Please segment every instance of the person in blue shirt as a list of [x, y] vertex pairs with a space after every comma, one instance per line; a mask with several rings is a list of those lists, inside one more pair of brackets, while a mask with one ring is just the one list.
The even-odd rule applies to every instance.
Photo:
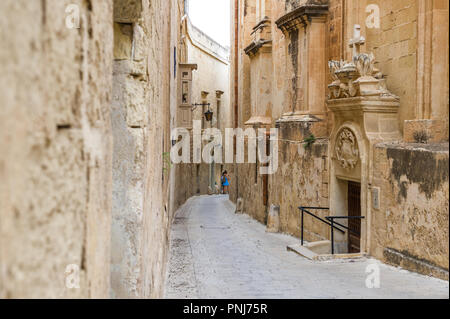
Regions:
[[230, 183], [227, 171], [222, 172], [221, 181], [222, 186], [223, 194], [229, 194], [229, 189]]

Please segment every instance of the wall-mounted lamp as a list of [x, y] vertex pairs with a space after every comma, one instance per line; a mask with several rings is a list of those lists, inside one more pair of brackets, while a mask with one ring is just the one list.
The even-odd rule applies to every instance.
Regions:
[[212, 111], [208, 109], [204, 114], [205, 116], [206, 121], [210, 122], [211, 120], [212, 122], [213, 113]]
[[213, 113], [210, 109], [210, 103], [196, 103], [191, 105], [193, 106], [192, 111], [196, 109], [199, 106], [208, 106], [208, 109], [204, 114], [206, 121], [211, 122], [213, 117]]

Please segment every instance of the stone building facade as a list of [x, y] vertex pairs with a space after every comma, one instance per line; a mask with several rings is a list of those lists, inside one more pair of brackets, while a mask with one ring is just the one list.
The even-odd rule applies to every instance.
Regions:
[[162, 296], [170, 226], [176, 208], [175, 173], [165, 156], [171, 147], [170, 132], [177, 125], [178, 63], [185, 61], [186, 45], [182, 45], [182, 18], [185, 13], [184, 0], [44, 0], [40, 1], [6, 0], [0, 3], [2, 45], [0, 49], [0, 105], [0, 199], [0, 298], [145, 298]]
[[[276, 174], [265, 176], [258, 174], [258, 164], [236, 165], [233, 177], [236, 182], [231, 198], [243, 200], [243, 211], [266, 224], [271, 204], [279, 207], [280, 231], [301, 236], [300, 206], [328, 208], [310, 211], [323, 219], [327, 216], [362, 216], [361, 221], [343, 219], [339, 222], [358, 233], [351, 235], [345, 230], [343, 235], [335, 231], [335, 248], [338, 253], [363, 252], [390, 263], [423, 273], [448, 279], [448, 201], [449, 197], [448, 166], [448, 2], [419, 0], [398, 1], [306, 0], [233, 0], [232, 4], [231, 107], [234, 111], [232, 123], [237, 127], [278, 128], [279, 165]], [[304, 219], [304, 238], [311, 242], [330, 240], [330, 227], [307, 215]]]
[[[191, 23], [188, 13], [183, 23], [183, 43], [187, 49], [182, 66], [186, 70], [191, 70], [191, 84], [189, 88], [190, 102], [185, 106], [180, 101], [178, 111], [178, 127], [187, 129], [190, 137], [190, 163], [181, 163], [174, 166], [176, 174], [176, 195], [177, 205], [181, 205], [190, 197], [200, 194], [213, 194], [220, 191], [220, 177], [222, 172], [233, 168], [233, 164], [225, 164], [222, 155], [222, 160], [215, 163], [205, 163], [202, 158], [200, 162], [194, 162], [193, 143], [195, 131], [193, 126], [195, 120], [199, 124], [197, 134], [199, 140], [204, 136], [206, 137], [201, 142], [202, 149], [210, 142], [206, 134], [208, 129], [218, 129], [224, 138], [225, 129], [231, 126], [229, 78], [230, 68], [229, 55], [229, 48], [221, 45]], [[211, 122], [206, 120], [205, 113], [209, 110], [213, 113]], [[183, 80], [181, 80], [179, 94], [183, 95]], [[196, 106], [192, 104], [201, 104]]]

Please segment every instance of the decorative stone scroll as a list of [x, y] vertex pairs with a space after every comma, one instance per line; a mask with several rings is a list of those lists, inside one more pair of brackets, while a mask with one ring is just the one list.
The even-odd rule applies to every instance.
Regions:
[[351, 169], [355, 168], [359, 160], [359, 150], [357, 141], [356, 137], [352, 131], [348, 128], [344, 128], [338, 133], [335, 146], [335, 152], [337, 160], [341, 166], [345, 169]]

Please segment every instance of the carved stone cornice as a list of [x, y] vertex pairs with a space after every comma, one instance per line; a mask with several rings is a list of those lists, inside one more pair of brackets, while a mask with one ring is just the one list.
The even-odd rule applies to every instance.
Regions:
[[257, 54], [259, 50], [263, 47], [271, 49], [272, 45], [272, 40], [257, 40], [259, 41], [254, 41], [248, 46], [244, 49], [244, 52], [251, 57]]
[[186, 68], [194, 70], [197, 70], [198, 69], [198, 65], [197, 64], [187, 63], [179, 63], [179, 67], [182, 68]]
[[271, 117], [261, 116], [252, 116], [249, 120], [244, 123], [245, 126], [267, 126], [272, 124], [272, 120]]
[[320, 4], [309, 3], [302, 5], [281, 17], [275, 22], [277, 26], [283, 33], [287, 33], [293, 30], [302, 28], [307, 25], [309, 21], [313, 18], [324, 18], [328, 13], [328, 4]]
[[272, 44], [271, 33], [270, 31], [271, 27], [271, 21], [269, 17], [265, 16], [253, 29], [251, 34], [253, 37], [253, 41], [244, 49], [245, 53], [251, 57], [256, 55], [260, 49], [264, 47], [266, 51], [271, 51]]
[[260, 29], [262, 29], [266, 27], [270, 26], [271, 22], [270, 18], [266, 16], [253, 28], [252, 34], [258, 31]]

